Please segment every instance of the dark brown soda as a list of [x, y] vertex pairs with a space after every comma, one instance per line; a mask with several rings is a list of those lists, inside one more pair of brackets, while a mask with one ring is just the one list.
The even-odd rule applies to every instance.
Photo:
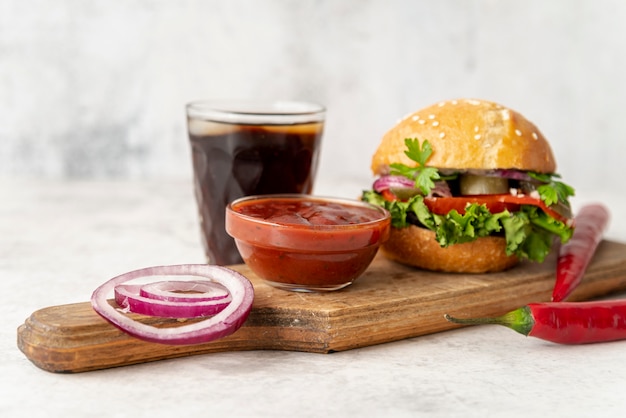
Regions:
[[233, 239], [226, 233], [224, 224], [225, 208], [231, 201], [244, 196], [266, 194], [289, 193], [311, 193], [318, 162], [318, 157], [323, 125], [319, 123], [313, 123], [286, 126], [234, 125], [211, 123], [206, 131], [199, 134], [190, 129], [190, 137], [194, 170], [195, 193], [197, 199], [206, 255], [210, 264], [227, 265], [238, 264], [242, 262]]

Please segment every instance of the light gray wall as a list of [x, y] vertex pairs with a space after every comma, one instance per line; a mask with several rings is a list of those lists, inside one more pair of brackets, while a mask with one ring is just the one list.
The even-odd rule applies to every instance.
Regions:
[[626, 145], [624, 122], [626, 115], [626, 2], [619, 0], [325, 0], [313, 1], [263, 0], [187, 0], [165, 1], [133, 0], [0, 0], [0, 177], [91, 178], [189, 178], [190, 166], [183, 107], [190, 100], [214, 97], [307, 99], [325, 103], [329, 111], [319, 179], [324, 182], [339, 178], [369, 183], [369, 159], [383, 133], [402, 115], [434, 102], [455, 97], [474, 97], [494, 100], [519, 110], [536, 123], [552, 143], [564, 179], [580, 189], [602, 188], [623, 190], [623, 170]]

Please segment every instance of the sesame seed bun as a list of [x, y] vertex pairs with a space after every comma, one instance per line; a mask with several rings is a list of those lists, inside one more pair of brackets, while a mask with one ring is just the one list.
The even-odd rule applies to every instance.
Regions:
[[519, 113], [496, 103], [483, 100], [465, 99], [458, 99], [438, 103], [408, 115], [385, 134], [372, 159], [371, 168], [374, 174], [385, 174], [390, 163], [401, 163], [412, 167], [417, 164], [405, 155], [405, 138], [417, 138], [421, 141], [428, 140], [434, 151], [427, 162], [428, 166], [453, 169], [515, 169], [533, 171], [541, 173], [555, 173], [556, 163], [551, 149], [547, 141], [536, 126]]

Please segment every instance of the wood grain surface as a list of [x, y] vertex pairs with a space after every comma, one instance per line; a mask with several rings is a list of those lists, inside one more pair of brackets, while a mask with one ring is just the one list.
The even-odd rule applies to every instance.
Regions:
[[[379, 255], [365, 273], [352, 285], [340, 291], [325, 293], [299, 293], [283, 291], [266, 285], [243, 265], [233, 266], [251, 280], [255, 289], [255, 300], [249, 318], [242, 328], [230, 336], [210, 343], [187, 346], [175, 346], [144, 342], [128, 335], [108, 323], [93, 311], [89, 302], [49, 307], [34, 312], [17, 330], [18, 347], [34, 365], [47, 371], [68, 373], [88, 371], [213, 352], [241, 350], [285, 350], [328, 353], [394, 341], [447, 330], [456, 327], [444, 319], [445, 312], [457, 316], [484, 316], [501, 314], [529, 303], [549, 300], [554, 282], [556, 263], [554, 255], [542, 264], [524, 263], [506, 272], [476, 275], [426, 272], [392, 262]], [[626, 289], [626, 245], [605, 240], [599, 247], [582, 283], [568, 300], [586, 300]], [[176, 326], [177, 321], [136, 315], [139, 321], [157, 326]]]

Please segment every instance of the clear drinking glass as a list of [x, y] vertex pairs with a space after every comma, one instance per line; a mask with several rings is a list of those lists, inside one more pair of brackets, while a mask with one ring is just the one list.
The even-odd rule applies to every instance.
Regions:
[[326, 111], [324, 107], [314, 103], [290, 101], [263, 102], [245, 101], [200, 101], [189, 103], [186, 107], [188, 132], [191, 146], [194, 177], [194, 184], [204, 247], [208, 263], [223, 265], [238, 264], [242, 262], [233, 239], [226, 233], [224, 223], [226, 206], [232, 201], [244, 196], [266, 194], [291, 193], [311, 193], [317, 169]]

